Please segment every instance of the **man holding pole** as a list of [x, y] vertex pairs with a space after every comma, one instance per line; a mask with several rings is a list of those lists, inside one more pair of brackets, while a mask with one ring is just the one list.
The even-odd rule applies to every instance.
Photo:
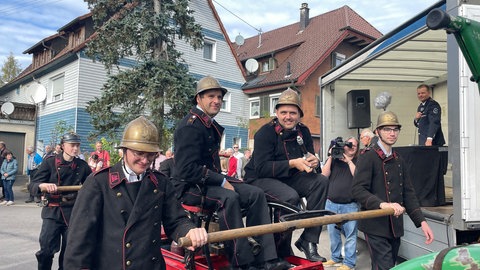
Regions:
[[400, 237], [404, 235], [403, 216], [405, 211], [416, 226], [421, 228], [426, 238], [426, 244], [430, 244], [434, 239], [433, 232], [426, 221], [418, 202], [404, 160], [392, 148], [398, 138], [401, 126], [396, 115], [392, 111], [381, 112], [378, 118], [376, 130], [379, 139], [376, 145], [374, 145], [358, 158], [353, 181], [352, 194], [354, 198], [361, 206], [362, 210], [384, 209], [389, 208], [394, 209], [394, 216], [382, 217], [359, 221], [359, 230], [363, 231], [371, 258], [372, 269], [385, 270], [390, 269], [395, 266], [401, 241]]
[[161, 225], [171, 239], [176, 240], [181, 236], [189, 237], [193, 243], [192, 249], [204, 245], [207, 240], [207, 234], [204, 228], [197, 228], [187, 216], [176, 199], [174, 190], [169, 179], [158, 171], [150, 169], [152, 162], [158, 157], [159, 147], [159, 135], [156, 126], [144, 116], [140, 116], [129, 123], [126, 127], [119, 147], [123, 153], [123, 158], [113, 166], [90, 175], [80, 190], [72, 215], [64, 267], [68, 269], [141, 269], [156, 270], [165, 269], [165, 263], [161, 250]]
[[67, 234], [71, 212], [77, 195], [76, 191], [61, 193], [57, 192], [59, 186], [68, 186], [81, 185], [92, 171], [86, 162], [76, 157], [79, 153], [81, 140], [79, 136], [72, 131], [63, 135], [61, 139], [61, 144], [63, 152], [49, 157], [41, 163], [29, 186], [30, 193], [35, 196], [40, 196], [43, 191], [46, 194], [44, 199], [49, 203], [42, 210], [41, 216], [43, 220], [42, 226], [39, 238], [40, 250], [35, 254], [37, 258], [39, 270], [50, 270], [53, 262], [54, 254], [60, 250], [59, 261], [59, 269], [63, 269], [63, 262], [65, 249], [67, 241]]

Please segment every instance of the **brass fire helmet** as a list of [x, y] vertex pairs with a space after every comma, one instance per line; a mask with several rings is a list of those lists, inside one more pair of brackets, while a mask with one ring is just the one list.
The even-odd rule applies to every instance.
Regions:
[[227, 89], [223, 88], [216, 79], [210, 76], [207, 76], [198, 81], [195, 95], [193, 99], [193, 103], [197, 105], [196, 99], [197, 95], [205, 91], [209, 90], [213, 90], [217, 89], [222, 91], [223, 96], [228, 92]]
[[377, 129], [384, 126], [397, 126], [400, 128], [401, 128], [401, 124], [399, 123], [398, 118], [396, 114], [390, 111], [384, 111], [378, 116], [376, 129]]
[[300, 117], [303, 117], [303, 112], [301, 108], [300, 99], [299, 94], [294, 90], [290, 88], [289, 88], [282, 92], [275, 107], [276, 110], [281, 105], [293, 105], [298, 107], [300, 113]]
[[60, 144], [67, 143], [81, 143], [81, 141], [80, 136], [73, 132], [67, 132], [69, 133], [65, 133], [61, 138], [61, 140]]
[[143, 116], [141, 116], [128, 123], [123, 133], [123, 136], [120, 144], [118, 148], [126, 148], [142, 152], [146, 152], [155, 153], [160, 151], [159, 144], [159, 136], [158, 131], [155, 125], [150, 121]]

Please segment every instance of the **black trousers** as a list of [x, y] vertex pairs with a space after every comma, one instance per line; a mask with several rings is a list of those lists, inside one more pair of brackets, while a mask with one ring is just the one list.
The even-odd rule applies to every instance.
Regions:
[[43, 219], [42, 227], [39, 238], [40, 250], [35, 254], [37, 258], [38, 264], [38, 270], [50, 270], [53, 262], [54, 254], [60, 251], [59, 260], [59, 270], [63, 270], [63, 264], [64, 254], [66, 246], [67, 240], [67, 231], [68, 227], [63, 220]]
[[[204, 204], [204, 208], [209, 209], [216, 210], [219, 220], [219, 224], [220, 230], [224, 230], [240, 228], [251, 226], [269, 224], [271, 223], [267, 203], [264, 192], [257, 187], [244, 183], [231, 183], [236, 191], [232, 191], [219, 186], [208, 186], [205, 191], [206, 193]], [[258, 255], [254, 256], [251, 248], [246, 238], [242, 238], [225, 242], [226, 253], [230, 260], [230, 264], [234, 267], [251, 263], [263, 264], [261, 263], [278, 258], [272, 233], [260, 236], [254, 238], [262, 246], [262, 250]], [[188, 205], [200, 205], [202, 198], [202, 191], [196, 187], [191, 187], [182, 197], [182, 202]], [[244, 226], [242, 211], [246, 216], [246, 223]]]
[[365, 233], [365, 238], [368, 249], [370, 253], [371, 260], [372, 270], [388, 270], [394, 267], [396, 263], [401, 242], [401, 238], [388, 238]]
[[[328, 187], [328, 179], [321, 174], [300, 172], [286, 180], [280, 180], [272, 178], [261, 178], [251, 181], [251, 184], [259, 187], [263, 190], [268, 198], [289, 203], [293, 205], [299, 205], [301, 197], [305, 197], [307, 204], [306, 206], [307, 210], [324, 210], [325, 206]], [[322, 226], [318, 226], [318, 227], [306, 228], [300, 237], [308, 242], [319, 243], [319, 238], [322, 230]], [[283, 236], [276, 236], [276, 238], [284, 238], [286, 241], [277, 242], [278, 251], [280, 256], [287, 256], [290, 250], [291, 233], [290, 236], [284, 234]], [[289, 250], [284, 250], [286, 246]]]

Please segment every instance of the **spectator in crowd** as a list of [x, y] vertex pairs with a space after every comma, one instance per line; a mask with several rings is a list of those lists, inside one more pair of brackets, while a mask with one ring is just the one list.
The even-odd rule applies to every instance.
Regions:
[[372, 147], [373, 143], [374, 143], [379, 140], [372, 140], [375, 138], [375, 134], [368, 128], [366, 128], [362, 130], [360, 134], [360, 140], [364, 147], [363, 149], [369, 148]]
[[[200, 205], [207, 209], [216, 210], [218, 217], [220, 230], [244, 228], [242, 213], [246, 214], [246, 226], [262, 225], [271, 223], [266, 199], [262, 190], [237, 179], [221, 174], [219, 154], [221, 140], [224, 128], [213, 119], [220, 111], [224, 95], [228, 92], [212, 77], [208, 76], [203, 78], [198, 82], [194, 101], [195, 105], [190, 111], [179, 123], [174, 135], [175, 157], [175, 171], [173, 179], [179, 198], [186, 205]], [[261, 251], [255, 257], [246, 237], [224, 242], [225, 252], [229, 260], [232, 269], [246, 269], [250, 267], [280, 270], [287, 269], [290, 265], [285, 261], [278, 259], [272, 234], [265, 234], [254, 238], [262, 247]]]
[[250, 149], [246, 149], [244, 152], [244, 156], [242, 157], [241, 158], [242, 169], [241, 170], [241, 175], [242, 176], [239, 178], [243, 180], [245, 176], [245, 167], [250, 160], [251, 158], [251, 151]]
[[58, 186], [77, 186], [82, 184], [91, 172], [91, 170], [85, 161], [77, 158], [80, 148], [81, 139], [77, 134], [70, 132], [63, 135], [61, 139], [62, 153], [57, 155], [48, 157], [38, 168], [38, 172], [34, 175], [33, 179], [29, 186], [30, 193], [39, 196], [43, 193], [49, 205], [43, 207], [41, 215], [42, 219], [42, 226], [39, 237], [40, 249], [36, 254], [38, 265], [38, 269], [51, 269], [55, 252], [61, 251], [58, 260], [59, 269], [63, 269], [63, 262], [65, 249], [67, 241], [67, 235], [71, 212], [77, 196], [76, 191], [58, 193]]
[[102, 169], [105, 168], [110, 167], [110, 156], [108, 151], [104, 150], [103, 149], [103, 145], [101, 141], [97, 141], [95, 145], [96, 149], [96, 151], [92, 152], [90, 155], [91, 158], [94, 154], [97, 154], [99, 158], [102, 162]]
[[5, 151], [6, 156], [2, 164], [0, 169], [1, 179], [3, 183], [3, 188], [5, 192], [5, 199], [0, 205], [4, 205], [9, 206], [14, 204], [14, 200], [13, 185], [16, 179], [16, 175], [18, 170], [18, 165], [17, 161], [13, 155], [10, 151]]
[[172, 151], [171, 150], [167, 150], [165, 154], [166, 158], [163, 162], [160, 163], [160, 166], [159, 171], [163, 173], [170, 178], [171, 177], [173, 176], [175, 164], [174, 163], [174, 155]]
[[46, 159], [49, 156], [54, 155], [53, 149], [51, 145], [47, 144], [44, 149], [44, 153], [42, 157], [42, 159]]
[[[27, 157], [27, 165], [26, 172], [29, 177], [29, 184], [31, 184], [34, 178], [36, 173], [37, 173], [38, 167], [41, 163], [43, 159], [42, 158], [39, 154], [34, 151], [34, 147], [32, 146], [28, 146], [25, 151], [26, 151]], [[30, 198], [25, 201], [25, 203], [31, 203], [35, 201], [35, 198], [34, 193], [30, 192], [29, 197]], [[36, 203], [40, 203], [40, 195], [39, 196], [38, 194]]]
[[95, 172], [102, 169], [103, 165], [103, 161], [99, 159], [99, 158], [98, 154], [93, 154], [89, 159], [89, 160], [88, 164], [92, 171], [93, 172]]
[[160, 170], [160, 163], [161, 163], [166, 159], [166, 155], [164, 155], [163, 149], [160, 149], [159, 153], [158, 151], [158, 156], [152, 164], [152, 169], [159, 170]]
[[239, 146], [238, 144], [234, 144], [233, 147], [233, 155], [236, 159], [237, 160], [236, 171], [236, 178], [241, 179], [243, 165], [242, 161], [242, 157], [244, 157], [244, 154], [240, 152]]
[[89, 176], [79, 193], [71, 218], [64, 268], [69, 269], [133, 269], [158, 270], [167, 268], [161, 252], [160, 228], [161, 224], [167, 235], [176, 241], [183, 236], [189, 237], [193, 244], [192, 250], [207, 243], [207, 234], [204, 228], [197, 228], [186, 215], [175, 195], [174, 188], [168, 179], [157, 171], [150, 169], [151, 164], [158, 155], [159, 147], [159, 140], [157, 128], [152, 122], [141, 116], [130, 122], [126, 127], [119, 147], [124, 153], [124, 158], [108, 169]]
[[[309, 128], [300, 122], [303, 112], [300, 106], [300, 98], [297, 92], [289, 88], [280, 95], [275, 108], [276, 117], [257, 131], [254, 137], [254, 150], [251, 161], [245, 167], [245, 181], [263, 189], [267, 197], [272, 200], [278, 200], [299, 206], [300, 198], [305, 197], [307, 201], [306, 210], [324, 210], [328, 185], [328, 179], [320, 173], [319, 160], [314, 154], [313, 141]], [[294, 245], [305, 254], [307, 259], [313, 261], [326, 261], [326, 259], [318, 254], [317, 244], [322, 230], [322, 225], [305, 229]], [[291, 254], [290, 242], [292, 234], [284, 235], [282, 241], [278, 242], [279, 254], [283, 257]], [[299, 145], [297, 137], [302, 138], [304, 148]]]
[[54, 154], [56, 155], [61, 153], [62, 152], [62, 148], [61, 144], [56, 144], [55, 147]]
[[358, 221], [358, 227], [364, 234], [371, 259], [372, 269], [385, 270], [393, 268], [397, 261], [401, 238], [404, 234], [403, 215], [406, 212], [416, 227], [420, 227], [426, 239], [425, 244], [433, 243], [434, 235], [425, 218], [421, 209], [409, 176], [406, 163], [393, 148], [398, 138], [401, 126], [396, 115], [390, 111], [384, 111], [378, 117], [376, 130], [379, 140], [377, 144], [363, 154], [359, 156], [353, 181], [352, 193], [353, 197], [360, 205], [362, 210], [369, 210], [390, 208], [394, 210], [394, 216], [386, 216]]
[[[359, 143], [356, 138], [350, 137], [345, 142], [345, 146], [343, 146], [343, 158], [329, 156], [322, 170], [322, 174], [329, 178], [329, 185], [325, 209], [338, 214], [344, 214], [354, 212], [358, 212], [358, 206], [353, 198], [352, 193], [353, 176], [355, 171], [355, 165], [359, 152]], [[355, 268], [356, 263], [357, 229], [357, 220], [351, 220], [342, 223], [341, 225], [331, 224], [327, 225], [330, 241], [331, 259], [323, 264], [325, 266], [339, 266], [336, 270], [350, 270]], [[345, 235], [345, 243], [344, 248], [345, 258], [342, 258], [342, 239], [341, 234]], [[334, 145], [329, 148], [331, 150]]]
[[234, 178], [238, 178], [237, 175], [237, 169], [238, 161], [233, 155], [233, 149], [231, 148], [227, 148], [225, 152], [225, 153], [228, 158], [228, 167], [227, 176], [233, 177]]
[[419, 145], [432, 146], [432, 145], [441, 146], [445, 145], [445, 141], [441, 126], [441, 107], [438, 102], [431, 98], [431, 90], [430, 85], [422, 84], [417, 87], [417, 96], [421, 103], [417, 108], [417, 112], [414, 119], [414, 124], [418, 129], [418, 139]]
[[[6, 157], [6, 153], [11, 151], [6, 148], [6, 145], [4, 141], [0, 141], [0, 167]], [[5, 190], [6, 189], [2, 188], [2, 194], [0, 198], [0, 201], [4, 199], [5, 197]], [[1, 185], [3, 188], [3, 183], [0, 183], [0, 187]]]

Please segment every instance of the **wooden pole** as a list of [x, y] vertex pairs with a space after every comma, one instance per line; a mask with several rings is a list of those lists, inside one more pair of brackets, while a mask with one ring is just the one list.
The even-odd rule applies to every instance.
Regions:
[[[266, 234], [283, 232], [288, 230], [314, 227], [327, 224], [340, 223], [344, 221], [365, 219], [383, 216], [392, 215], [394, 214], [394, 210], [390, 208], [384, 209], [372, 210], [325, 216], [289, 221], [263, 225], [254, 226], [223, 231], [213, 232], [208, 234], [208, 243], [222, 242], [224, 241], [247, 237], [262, 235]], [[192, 245], [190, 238], [183, 237], [178, 239], [178, 245], [182, 247], [187, 247]]]
[[[79, 191], [80, 190], [82, 186], [80, 185], [75, 185], [73, 186], [57, 186], [57, 191], [58, 193], [65, 192]], [[43, 189], [40, 191], [45, 192], [47, 192]]]

